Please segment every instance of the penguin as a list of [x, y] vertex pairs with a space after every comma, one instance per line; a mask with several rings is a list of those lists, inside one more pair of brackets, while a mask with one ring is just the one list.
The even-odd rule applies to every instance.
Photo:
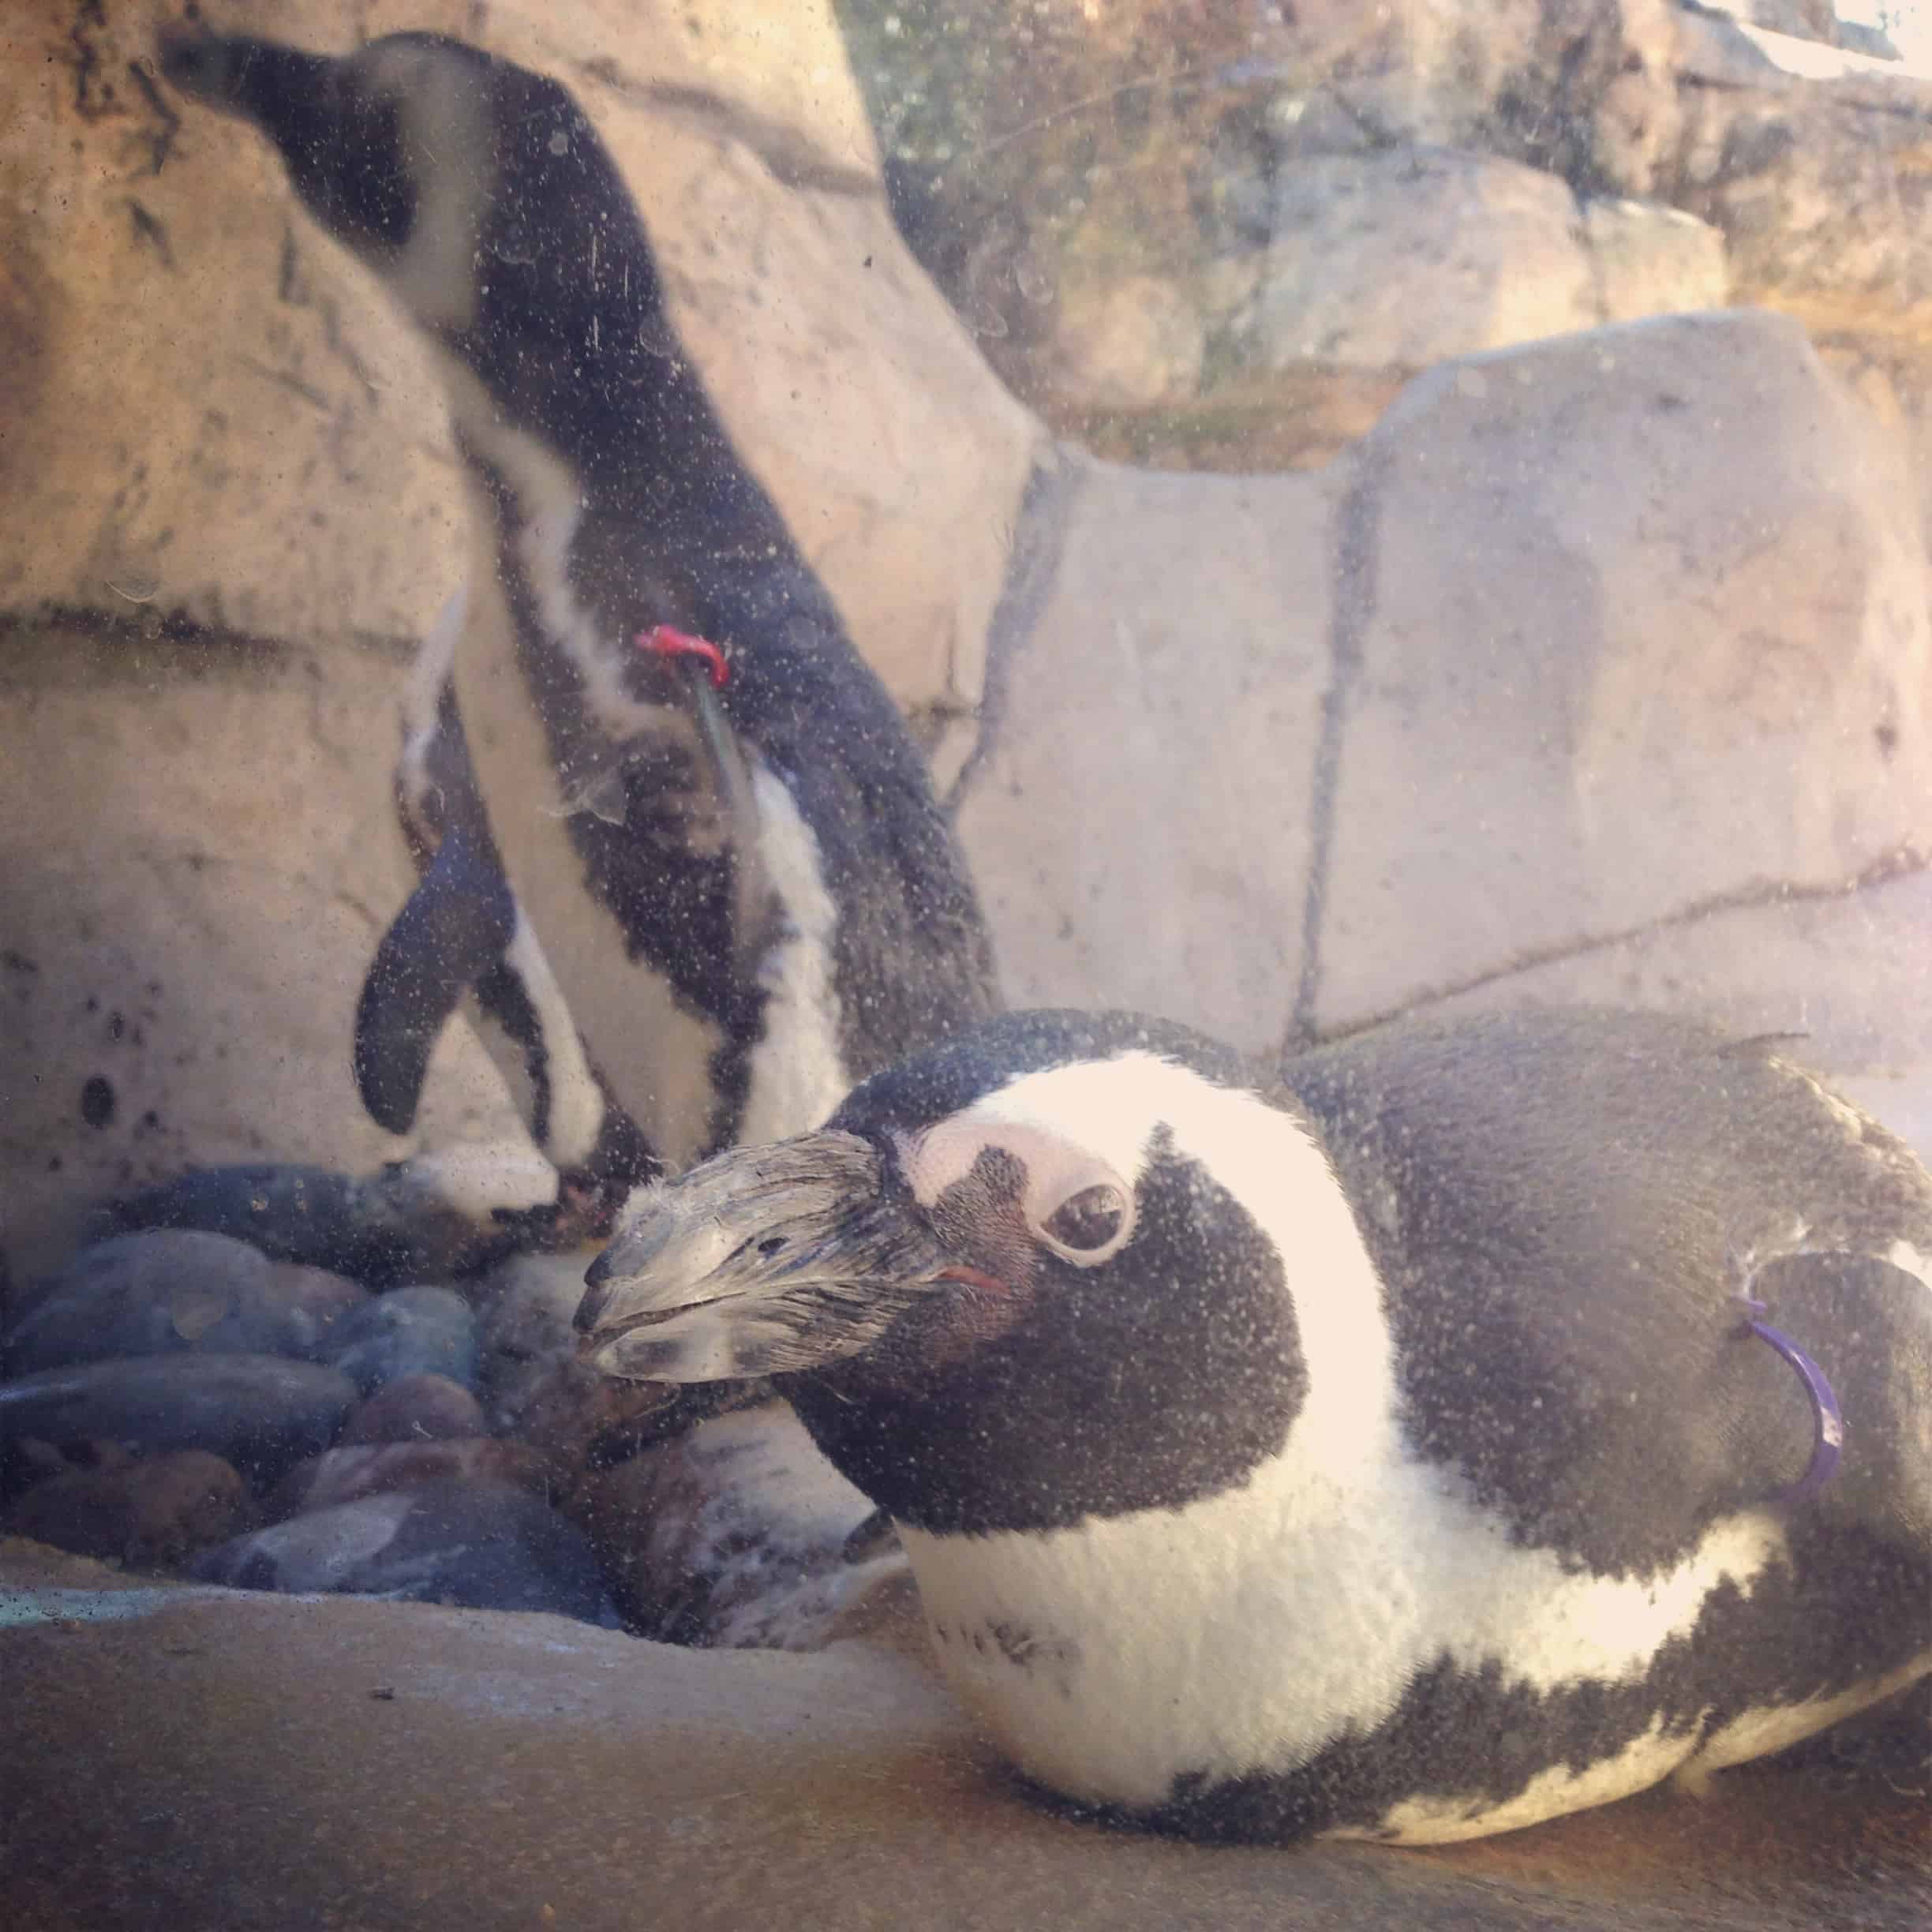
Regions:
[[[309, 215], [373, 273], [429, 346], [443, 381], [470, 497], [473, 557], [466, 589], [425, 645], [406, 704], [396, 802], [420, 883], [378, 945], [358, 1002], [354, 1063], [365, 1105], [386, 1129], [410, 1129], [433, 1043], [454, 1013], [467, 1009], [507, 1075], [547, 1174], [448, 1149], [413, 1162], [409, 1194], [518, 1240], [602, 1233], [633, 1185], [742, 1138], [769, 1139], [818, 1124], [856, 1080], [998, 1005], [986, 921], [917, 746], [766, 492], [741, 459], [670, 320], [649, 235], [614, 162], [577, 101], [558, 83], [440, 35], [398, 33], [336, 58], [258, 39], [176, 28], [161, 36], [162, 73], [192, 99], [252, 122], [275, 146]], [[227, 1229], [299, 1250], [302, 1231], [229, 1225]]]
[[1508, 1830], [1779, 1750], [1932, 1672], [1932, 1180], [1908, 1148], [1789, 1059], [1777, 1040], [1734, 1041], [1683, 1017], [1580, 1008], [1407, 1021], [1263, 1069], [1184, 1029], [1133, 1015], [1017, 1011], [975, 1026], [860, 1083], [820, 1132], [720, 1156], [649, 1191], [590, 1274], [578, 1320], [584, 1358], [606, 1374], [683, 1382], [769, 1372], [832, 1462], [897, 1525], [944, 1675], [1027, 1780], [1103, 1816], [1198, 1837], [1281, 1842], [1318, 1836], [1427, 1845]]

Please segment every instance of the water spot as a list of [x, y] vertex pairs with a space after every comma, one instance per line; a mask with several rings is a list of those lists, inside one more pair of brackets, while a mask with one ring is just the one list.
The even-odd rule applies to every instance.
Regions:
[[80, 1091], [80, 1116], [86, 1125], [97, 1129], [106, 1127], [114, 1118], [117, 1103], [116, 1095], [110, 1080], [99, 1075], [87, 1079]]

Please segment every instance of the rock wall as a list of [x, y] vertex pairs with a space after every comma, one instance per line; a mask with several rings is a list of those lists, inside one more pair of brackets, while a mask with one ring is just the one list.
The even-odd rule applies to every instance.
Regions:
[[[1878, 905], [1932, 915], [1923, 865], [1932, 807], [1926, 566], [1904, 459], [1787, 319], [1748, 310], [1628, 324], [1443, 366], [1415, 382], [1358, 448], [1317, 476], [1259, 478], [1159, 477], [1071, 460], [1059, 479], [1056, 532], [1028, 619], [999, 639], [985, 737], [959, 788], [959, 824], [992, 900], [1012, 993], [1024, 1001], [1145, 1004], [1264, 1051], [1339, 1032], [1443, 998], [1635, 997], [1695, 1003], [1758, 1031], [1833, 1020], [1814, 1047], [1846, 1069], [1926, 1050], [1928, 1005], [1898, 1006], [1897, 932], [1865, 927]], [[1799, 936], [1835, 922], [1844, 951], [1832, 971]], [[1754, 933], [1746, 968], [1708, 930]]]

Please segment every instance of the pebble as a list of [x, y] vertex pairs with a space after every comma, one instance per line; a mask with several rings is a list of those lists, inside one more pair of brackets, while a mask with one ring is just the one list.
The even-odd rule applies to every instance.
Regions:
[[547, 1486], [548, 1464], [537, 1451], [523, 1443], [474, 1436], [448, 1441], [361, 1443], [334, 1447], [291, 1470], [276, 1486], [264, 1503], [264, 1520], [274, 1521], [447, 1477], [485, 1478], [508, 1482], [541, 1495]]
[[405, 1443], [483, 1436], [489, 1433], [481, 1404], [466, 1387], [440, 1374], [417, 1374], [388, 1382], [352, 1410], [341, 1432], [340, 1442], [353, 1445]]
[[189, 1351], [311, 1355], [345, 1312], [369, 1297], [356, 1284], [321, 1270], [277, 1265], [245, 1242], [218, 1234], [185, 1230], [155, 1230], [116, 1237], [81, 1250], [37, 1290], [29, 1311], [9, 1330], [0, 1353], [13, 1376], [104, 1359]]
[[549, 1612], [616, 1628], [618, 1623], [589, 1545], [581, 1534], [528, 1490], [495, 1480], [444, 1479], [298, 1515], [208, 1550], [192, 1567], [192, 1574], [202, 1580], [241, 1588], [293, 1593], [340, 1593], [487, 1609]]
[[110, 1453], [97, 1467], [72, 1470], [36, 1485], [0, 1515], [0, 1533], [24, 1537], [69, 1552], [144, 1569], [171, 1567], [247, 1529], [254, 1515], [247, 1484], [234, 1465], [204, 1451], [185, 1449], [140, 1460]]
[[368, 1289], [342, 1275], [296, 1262], [271, 1261], [274, 1292], [289, 1310], [292, 1341], [287, 1351], [311, 1360], [320, 1360], [336, 1346], [334, 1329], [342, 1318], [373, 1300]]
[[354, 1383], [333, 1369], [268, 1354], [189, 1353], [98, 1361], [45, 1370], [0, 1383], [0, 1442], [107, 1441], [144, 1451], [202, 1449], [233, 1462], [255, 1481], [268, 1482], [298, 1461], [328, 1447], [357, 1395]]
[[529, 1252], [515, 1256], [493, 1271], [480, 1287], [481, 1354], [478, 1380], [496, 1427], [500, 1432], [519, 1431], [524, 1417], [543, 1397], [546, 1381], [557, 1365], [575, 1361], [574, 1314], [585, 1293], [583, 1255]]
[[430, 1210], [416, 1165], [407, 1161], [387, 1164], [371, 1175], [351, 1175], [324, 1168], [259, 1163], [192, 1170], [166, 1183], [110, 1203], [89, 1224], [103, 1234], [148, 1229], [204, 1229], [239, 1237], [279, 1260], [309, 1264], [379, 1287], [457, 1273], [487, 1261], [506, 1244], [502, 1232], [485, 1232], [462, 1213]]
[[468, 1387], [476, 1378], [479, 1342], [475, 1316], [462, 1296], [447, 1287], [414, 1286], [389, 1290], [346, 1314], [333, 1326], [328, 1361], [366, 1395], [387, 1383], [423, 1374], [438, 1374]]

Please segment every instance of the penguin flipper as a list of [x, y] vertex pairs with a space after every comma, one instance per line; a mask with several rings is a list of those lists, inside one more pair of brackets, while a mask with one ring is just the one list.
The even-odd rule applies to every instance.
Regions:
[[1754, 1290], [1776, 1310], [1779, 1325], [1802, 1342], [1828, 1376], [1845, 1422], [1843, 1452], [1835, 1474], [1799, 1506], [1826, 1519], [1859, 1527], [1923, 1563], [1932, 1566], [1932, 1283], [1890, 1260], [1855, 1254], [1802, 1252], [1769, 1263], [1760, 1272]]
[[434, 1044], [464, 995], [500, 962], [515, 933], [518, 913], [511, 890], [487, 848], [464, 828], [448, 829], [419, 883], [381, 940], [363, 982], [356, 1014], [352, 1061], [360, 1094], [370, 1116], [388, 1132], [402, 1134], [411, 1127]]

